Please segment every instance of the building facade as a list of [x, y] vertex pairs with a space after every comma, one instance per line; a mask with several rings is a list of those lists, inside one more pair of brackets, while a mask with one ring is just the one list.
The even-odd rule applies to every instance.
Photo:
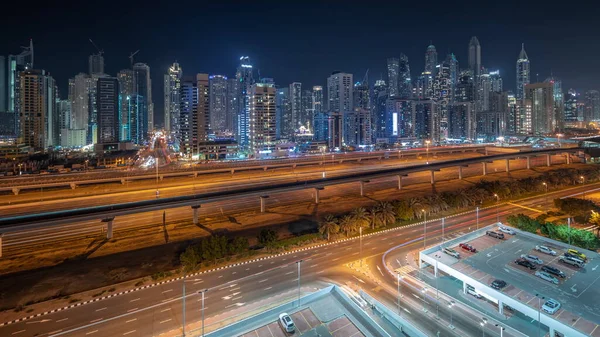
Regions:
[[183, 74], [180, 65], [176, 62], [169, 67], [167, 72], [164, 76], [164, 128], [166, 133], [172, 135], [176, 135], [178, 126], [177, 122], [179, 118], [180, 96], [180, 92], [181, 78]]
[[399, 96], [399, 82], [400, 64], [400, 60], [397, 58], [388, 58], [387, 61], [388, 88], [390, 97], [394, 97]]
[[277, 90], [272, 84], [262, 83], [256, 83], [251, 86], [250, 91], [250, 116], [249, 135], [250, 149], [253, 154], [265, 153], [274, 149], [276, 140], [276, 96]]
[[530, 62], [524, 48], [524, 44], [522, 44], [522, 48], [516, 63], [516, 85], [517, 89], [515, 95], [517, 100], [525, 99], [525, 86], [530, 83]]
[[150, 67], [144, 63], [135, 63], [133, 66], [133, 83], [134, 95], [138, 96], [144, 103], [139, 107], [141, 113], [147, 117], [143, 118], [148, 122], [144, 130], [146, 131], [146, 135], [154, 129], [154, 108], [152, 98]]
[[531, 133], [534, 135], [543, 135], [553, 133], [557, 125], [555, 117], [554, 106], [554, 102], [553, 83], [534, 83], [525, 85], [525, 95], [526, 99], [531, 101]]
[[212, 75], [209, 77], [210, 95], [210, 110], [209, 114], [210, 118], [210, 128], [214, 134], [224, 134], [227, 130], [227, 113], [228, 91], [227, 84], [228, 86], [228, 80], [226, 76], [220, 75]]
[[96, 102], [97, 106], [98, 136], [98, 143], [103, 144], [114, 143], [118, 143], [120, 139], [120, 105], [119, 98], [120, 94], [119, 85], [119, 80], [115, 77], [103, 77], [98, 79], [97, 86], [97, 97]]

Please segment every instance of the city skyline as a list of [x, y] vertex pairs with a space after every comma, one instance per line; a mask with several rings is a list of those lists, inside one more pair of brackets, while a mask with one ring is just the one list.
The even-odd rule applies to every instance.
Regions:
[[[176, 60], [188, 74], [203, 72], [212, 75], [234, 76], [239, 56], [249, 55], [261, 77], [274, 77], [276, 85], [285, 86], [298, 81], [305, 87], [325, 86], [327, 77], [336, 70], [354, 74], [359, 79], [370, 68], [370, 85], [380, 78], [387, 79], [387, 58], [407, 55], [411, 66], [411, 75], [414, 80], [424, 69], [424, 53], [430, 41], [437, 48], [439, 62], [450, 52], [456, 55], [460, 68], [468, 68], [468, 45], [472, 36], [477, 36], [481, 46], [481, 64], [492, 69], [498, 69], [505, 83], [505, 90], [516, 90], [514, 64], [523, 42], [531, 62], [531, 83], [540, 82], [552, 74], [562, 80], [564, 90], [571, 88], [581, 91], [598, 88], [597, 79], [600, 75], [593, 65], [594, 46], [585, 43], [600, 29], [593, 29], [594, 22], [571, 22], [558, 16], [560, 13], [539, 9], [540, 14], [546, 11], [545, 21], [552, 21], [556, 25], [540, 26], [541, 21], [533, 17], [526, 20], [510, 22], [500, 19], [502, 13], [518, 9], [527, 10], [536, 7], [513, 7], [508, 3], [499, 8], [462, 9], [441, 17], [434, 11], [429, 14], [437, 20], [433, 27], [418, 33], [408, 27], [415, 19], [391, 27], [392, 20], [386, 18], [385, 13], [396, 6], [376, 6], [370, 9], [346, 8], [343, 14], [347, 17], [335, 28], [320, 15], [315, 16], [315, 24], [293, 28], [293, 24], [311, 12], [319, 13], [328, 11], [326, 5], [315, 5], [309, 10], [293, 5], [270, 5], [268, 12], [273, 19], [272, 25], [256, 25], [253, 29], [254, 34], [241, 28], [254, 20], [251, 14], [258, 10], [239, 4], [240, 13], [227, 11], [226, 5], [210, 5], [205, 12], [197, 14], [208, 18], [207, 25], [221, 19], [229, 23], [228, 29], [220, 31], [213, 27], [198, 23], [194, 31], [206, 28], [209, 36], [195, 42], [189, 32], [172, 39], [187, 28], [149, 9], [149, 20], [161, 18], [167, 28], [164, 33], [157, 34], [157, 30], [147, 25], [136, 25], [136, 21], [115, 25], [102, 34], [92, 29], [79, 29], [66, 40], [60, 35], [61, 27], [52, 25], [41, 33], [38, 25], [49, 24], [66, 15], [54, 8], [28, 14], [42, 18], [37, 25], [24, 27], [5, 39], [0, 54], [15, 54], [31, 37], [36, 47], [36, 68], [44, 69], [56, 79], [61, 98], [66, 98], [68, 79], [88, 69], [88, 57], [98, 51], [89, 41], [91, 37], [104, 52], [105, 70], [111, 77], [121, 70], [129, 67], [129, 54], [139, 49], [134, 61], [149, 64], [151, 71], [153, 96], [156, 113], [155, 122], [163, 121], [162, 77]], [[360, 32], [340, 35], [344, 27], [360, 18], [368, 22]], [[467, 25], [453, 23], [450, 31], [442, 27], [450, 25], [449, 17], [465, 18], [471, 15], [473, 24]], [[296, 43], [282, 43], [280, 30], [299, 33]], [[477, 10], [494, 13], [492, 23], [485, 24], [481, 17], [474, 15]], [[121, 23], [131, 9], [122, 8], [114, 20]], [[16, 14], [3, 21], [2, 26], [9, 26], [21, 17]], [[301, 37], [307, 34], [318, 34], [314, 44]], [[299, 14], [289, 19], [282, 14], [284, 9]], [[258, 38], [263, 31], [272, 31], [271, 39]], [[421, 8], [408, 8], [418, 15], [426, 10]], [[570, 37], [562, 44], [553, 43], [561, 37]], [[116, 39], [111, 33], [114, 29], [120, 32]], [[107, 5], [106, 11], [117, 8]], [[204, 48], [193, 47], [202, 43]], [[343, 57], [351, 52], [353, 57]], [[356, 49], [357, 41], [362, 48]], [[190, 14], [182, 13], [182, 18]]]

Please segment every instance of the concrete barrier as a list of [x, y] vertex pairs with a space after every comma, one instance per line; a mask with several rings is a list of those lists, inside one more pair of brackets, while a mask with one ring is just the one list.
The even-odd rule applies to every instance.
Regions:
[[401, 331], [407, 336], [427, 337], [427, 334], [426, 334], [415, 327], [407, 321], [381, 303], [376, 300], [365, 292], [360, 290], [359, 294], [373, 307], [377, 310], [393, 325]]

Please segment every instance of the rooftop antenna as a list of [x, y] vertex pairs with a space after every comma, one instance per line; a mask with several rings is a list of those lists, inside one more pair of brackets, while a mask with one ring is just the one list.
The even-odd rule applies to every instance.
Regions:
[[19, 61], [17, 62], [22, 63], [24, 63], [24, 59], [27, 55], [31, 57], [31, 61], [29, 65], [32, 69], [33, 68], [34, 60], [34, 55], [33, 42], [31, 38], [30, 41], [29, 46], [21, 46], [22, 50], [22, 52], [18, 55], [17, 56]]
[[369, 85], [368, 82], [368, 74], [369, 70], [368, 68], [363, 79], [362, 84], [363, 85], [367, 84], [366, 85], [368, 86]]
[[102, 56], [104, 52], [104, 50], [102, 50], [95, 44], [91, 38], [89, 38], [89, 40], [93, 46], [97, 49], [98, 53], [98, 55]]
[[134, 56], [141, 50], [138, 50], [130, 54], [129, 58], [130, 60], [131, 68], [133, 68], [133, 60]]

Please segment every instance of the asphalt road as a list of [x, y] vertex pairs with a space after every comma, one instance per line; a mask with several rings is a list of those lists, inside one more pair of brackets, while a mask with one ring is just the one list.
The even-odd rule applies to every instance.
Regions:
[[[95, 221], [82, 222], [44, 228], [18, 231], [4, 234], [4, 249], [8, 255], [11, 249], [43, 243], [48, 243], [58, 240], [65, 240], [99, 233], [103, 223]], [[55, 210], [67, 208], [90, 206], [109, 203], [133, 201], [155, 197], [155, 189], [141, 191], [122, 193], [114, 195], [85, 197], [74, 199], [32, 203], [0, 207], [2, 214], [11, 215], [25, 213], [30, 213], [33, 208], [38, 212]], [[238, 214], [247, 211], [256, 211], [260, 206], [259, 199], [246, 199], [231, 200], [213, 203], [203, 204], [200, 213], [201, 220], [217, 216]], [[118, 217], [114, 220], [114, 236], [118, 237], [123, 232], [153, 224], [162, 224], [163, 211], [156, 211]], [[314, 200], [313, 190], [304, 190], [273, 195], [266, 201], [267, 209], [274, 205], [281, 206], [302, 203], [308, 203]], [[325, 202], [327, 198], [348, 195], [359, 195], [359, 184], [342, 184], [329, 187], [320, 192], [320, 199]], [[205, 192], [210, 190], [236, 187], [225, 181], [213, 186], [208, 187], [190, 186], [177, 187], [162, 189], [161, 196], [181, 195], [183, 193], [193, 193], [194, 189], [198, 192]], [[375, 180], [365, 185], [365, 196], [381, 190], [388, 190], [392, 193], [397, 193], [397, 178], [393, 177]], [[192, 217], [192, 211], [189, 207], [171, 209], [165, 214], [169, 222], [185, 220], [189, 221]], [[420, 183], [430, 182], [430, 172], [422, 172], [403, 177], [403, 186]], [[456, 169], [444, 169], [435, 173], [436, 181], [455, 180], [458, 174]], [[482, 165], [472, 165], [463, 169], [463, 177], [478, 176], [482, 174]], [[505, 160], [487, 164], [489, 174], [497, 172], [504, 174]], [[511, 161], [512, 170], [522, 169], [526, 167], [526, 160]], [[531, 167], [547, 165], [545, 157], [531, 159]], [[564, 158], [556, 156], [552, 158], [554, 163], [564, 163]], [[306, 180], [311, 175], [321, 175], [322, 171], [307, 173]], [[238, 182], [246, 187], [255, 182], [247, 181]], [[287, 179], [303, 179], [288, 173]], [[266, 182], [256, 182], [261, 185]]]
[[[246, 264], [201, 275], [197, 279], [187, 283], [187, 292], [192, 293], [208, 288], [206, 300], [206, 316], [227, 315], [228, 311], [248, 305], [260, 299], [274, 295], [281, 291], [295, 289], [297, 282], [296, 261], [303, 258], [301, 280], [304, 285], [330, 279], [357, 282], [350, 269], [340, 272], [340, 266], [358, 259], [360, 254], [358, 239], [332, 245]], [[31, 320], [0, 327], [0, 336], [48, 336], [80, 328], [64, 336], [145, 336], [156, 335], [179, 328], [181, 324], [181, 281], [166, 284], [130, 293], [44, 316]], [[364, 237], [362, 252], [364, 259], [375, 261], [380, 260], [383, 253], [390, 248], [422, 236], [421, 227], [417, 226]], [[417, 292], [406, 288], [405, 297], [413, 296], [415, 301], [405, 316], [419, 324], [420, 328], [434, 334], [440, 330], [444, 336], [446, 323], [430, 319], [417, 312], [419, 310]], [[447, 234], [475, 226], [474, 212], [446, 219]], [[477, 335], [481, 331], [478, 322], [466, 317], [462, 319], [454, 312], [454, 326], [470, 335]], [[550, 193], [552, 198], [538, 197], [519, 203], [527, 206], [543, 204], [554, 197], [569, 195], [590, 188], [586, 186], [563, 191]], [[186, 312], [188, 322], [199, 319], [199, 295], [189, 296]], [[480, 224], [487, 224], [495, 221], [496, 209], [492, 207], [480, 211]], [[508, 204], [499, 206], [498, 211], [501, 217], [520, 211], [527, 213], [526, 209]], [[431, 221], [428, 225], [428, 241], [440, 236], [440, 221]], [[387, 284], [386, 288], [395, 287], [395, 278], [381, 274], [381, 280]], [[398, 255], [419, 247], [420, 241], [397, 250]], [[383, 298], [389, 300], [394, 296], [389, 294]], [[442, 309], [441, 316], [448, 313]], [[379, 293], [372, 294], [379, 298]]]

